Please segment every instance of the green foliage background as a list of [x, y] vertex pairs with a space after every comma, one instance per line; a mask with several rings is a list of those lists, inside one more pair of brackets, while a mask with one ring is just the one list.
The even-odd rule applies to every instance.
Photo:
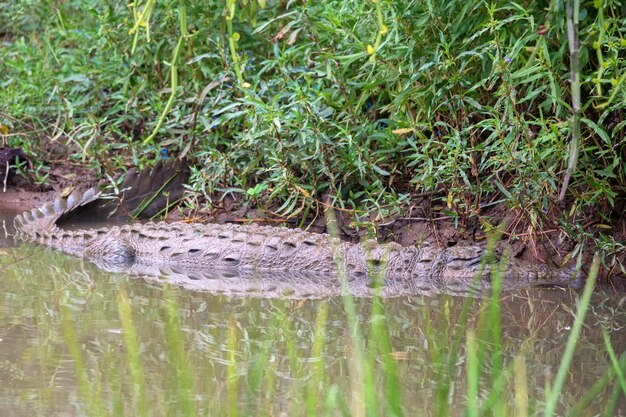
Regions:
[[582, 133], [578, 167], [570, 185], [565, 213], [556, 203], [567, 163], [571, 124], [570, 72], [564, 0], [542, 1], [267, 1], [151, 0], [132, 3], [116, 0], [21, 0], [0, 5], [2, 88], [0, 92], [0, 122], [9, 130], [8, 145], [24, 147], [34, 154], [42, 154], [40, 136], [64, 139], [76, 146], [74, 156], [109, 171], [150, 162], [164, 155], [187, 154], [196, 160], [190, 188], [203, 201], [214, 203], [216, 196], [235, 192], [277, 208], [280, 215], [300, 215], [329, 197], [337, 207], [354, 209], [357, 222], [367, 213], [373, 222], [404, 212], [416, 193], [433, 192], [449, 215], [461, 222], [483, 215], [484, 208], [505, 202], [534, 230], [541, 230], [551, 218], [561, 218], [568, 236], [596, 236], [609, 252], [624, 251], [624, 245], [575, 224], [600, 223], [608, 229], [624, 211], [626, 190], [625, 88], [626, 3], [613, 0], [580, 2]]

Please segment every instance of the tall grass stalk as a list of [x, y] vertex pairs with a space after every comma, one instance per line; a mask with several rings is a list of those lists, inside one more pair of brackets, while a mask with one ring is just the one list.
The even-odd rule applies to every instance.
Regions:
[[[605, 411], [604, 409], [603, 417], [611, 417], [615, 416], [615, 409], [617, 408], [620, 398], [624, 395], [622, 386], [621, 381], [617, 381], [614, 385], [610, 395], [606, 402]], [[614, 367], [612, 372], [617, 372], [617, 368], [623, 376], [626, 372], [626, 353], [622, 353], [622, 360], [619, 362], [620, 366]]]
[[528, 387], [527, 370], [525, 360], [526, 356], [522, 351], [515, 356], [513, 364], [515, 395], [514, 399], [515, 406], [514, 417], [526, 417], [529, 415], [528, 406], [529, 398]]
[[[258, 353], [250, 352], [250, 362], [246, 384], [248, 392], [256, 399], [256, 403], [250, 402], [246, 415], [260, 415], [268, 413], [276, 397], [276, 386], [275, 382], [276, 376], [276, 363], [272, 359], [276, 345], [276, 341], [279, 336], [280, 322], [273, 319], [268, 331], [264, 338], [260, 343]], [[242, 362], [237, 360], [237, 355], [228, 356], [228, 378], [235, 374], [238, 364]], [[237, 344], [232, 342], [231, 332], [239, 333], [231, 329], [229, 325], [229, 340], [228, 349], [237, 349]], [[231, 359], [236, 360], [235, 364], [230, 362]], [[230, 390], [228, 394], [230, 400]], [[227, 384], [228, 391], [230, 389]]]
[[440, 330], [452, 340], [450, 345], [439, 346], [439, 352], [436, 357], [436, 366], [440, 368], [436, 387], [437, 395], [437, 415], [442, 417], [450, 415], [449, 397], [452, 381], [452, 376], [457, 363], [464, 333], [462, 330], [467, 324], [472, 305], [474, 300], [470, 298], [466, 298], [463, 302], [462, 310], [455, 329], [451, 329], [448, 324]]
[[232, 318], [228, 323], [227, 348], [227, 357], [228, 361], [227, 370], [227, 378], [226, 382], [228, 402], [228, 415], [231, 417], [239, 417], [239, 373], [237, 356], [238, 354], [238, 334], [236, 321]]
[[[488, 327], [491, 344], [493, 350], [492, 354], [493, 366], [492, 370], [494, 379], [497, 380], [501, 371], [503, 366], [503, 362], [501, 344], [501, 328], [500, 299], [502, 288], [502, 283], [506, 267], [506, 261], [496, 265], [492, 265], [491, 280], [491, 298], [489, 302], [488, 317]], [[502, 228], [490, 240], [486, 252], [486, 256], [492, 256], [494, 249], [501, 234]]]
[[314, 416], [318, 414], [322, 403], [320, 399], [321, 385], [323, 380], [325, 363], [323, 356], [324, 348], [326, 341], [325, 333], [328, 314], [328, 300], [323, 300], [318, 307], [315, 323], [313, 339], [313, 344], [310, 356], [310, 378], [307, 385], [306, 400], [306, 410], [308, 416]]
[[168, 286], [164, 287], [165, 326], [165, 332], [167, 339], [168, 355], [170, 372], [169, 381], [173, 391], [175, 409], [171, 410], [170, 415], [180, 415], [184, 417], [195, 417], [197, 414], [194, 399], [194, 384], [192, 376], [193, 374], [185, 346], [179, 315], [180, 311], [176, 300], [174, 291]]
[[544, 414], [545, 417], [553, 417], [561, 392], [575, 349], [584, 321], [589, 306], [599, 269], [600, 261], [596, 254], [593, 262], [581, 297], [578, 304], [578, 307], [572, 328], [568, 338], [565, 350], [556, 376], [545, 405]]
[[[597, 399], [600, 394], [604, 391], [609, 383], [614, 380], [615, 374], [615, 367], [608, 369], [584, 394], [570, 409], [568, 412], [567, 417], [576, 417], [582, 414], [585, 409], [593, 402]], [[613, 415], [611, 410], [614, 410], [616, 401], [613, 401], [614, 394], [606, 404], [605, 415]], [[619, 366], [622, 372], [626, 372], [626, 354], [622, 354], [619, 362]], [[621, 393], [618, 386], [616, 384], [617, 394]]]
[[348, 279], [343, 256], [340, 249], [339, 231], [338, 233], [336, 218], [332, 209], [328, 209], [325, 213], [327, 228], [330, 235], [334, 237], [333, 252], [337, 274], [342, 290], [342, 299], [349, 331], [352, 348], [349, 363], [351, 375], [352, 396], [351, 401], [351, 414], [356, 417], [371, 416], [378, 416], [378, 409], [377, 394], [371, 364], [366, 358], [365, 345], [364, 339], [359, 327], [360, 326], [357, 315], [354, 298], [348, 290]]
[[141, 360], [139, 343], [132, 316], [132, 308], [126, 291], [123, 287], [118, 294], [118, 311], [123, 330], [129, 368], [133, 385], [133, 393], [135, 408], [137, 415], [143, 417], [148, 416], [148, 406], [146, 396], [145, 380]]
[[69, 349], [78, 381], [78, 386], [83, 399], [87, 414], [92, 417], [105, 417], [109, 415], [104, 403], [103, 394], [97, 382], [91, 382], [88, 374], [87, 367], [84, 360], [80, 344], [76, 335], [72, 321], [72, 316], [70, 308], [66, 306], [60, 306], [62, 331], [65, 342]]
[[389, 337], [386, 314], [384, 308], [383, 301], [379, 294], [380, 285], [372, 301], [371, 326], [370, 346], [371, 364], [370, 366], [373, 370], [375, 366], [375, 360], [378, 359], [382, 362], [382, 374], [384, 377], [384, 403], [386, 410], [385, 415], [400, 417], [404, 415], [400, 380], [398, 374], [396, 362], [392, 354], [392, 345]]
[[606, 330], [607, 329], [603, 329], [603, 336], [605, 344], [605, 347], [609, 355], [613, 369], [617, 377], [617, 381], [623, 392], [625, 399], [626, 397], [626, 379], [623, 372], [618, 359], [611, 344], [609, 336]]
[[580, 4], [580, 0], [567, 0], [566, 12], [567, 18], [567, 32], [570, 56], [570, 75], [572, 106], [572, 129], [568, 165], [561, 189], [559, 199], [563, 202], [572, 175], [576, 168], [578, 158], [580, 138], [581, 133], [580, 129], [581, 101], [580, 79], [579, 34], [578, 28], [579, 24]]
[[240, 37], [239, 33], [233, 31], [233, 27], [232, 22], [235, 16], [236, 4], [236, 0], [227, 0], [226, 3], [226, 17], [225, 15], [228, 35], [228, 42], [235, 73], [240, 87], [244, 87], [244, 82], [242, 74], [241, 67], [236, 45]]
[[466, 417], [478, 417], [478, 403], [480, 379], [480, 365], [478, 348], [475, 331], [469, 329], [466, 334], [466, 361], [467, 383]]
[[268, 335], [267, 340], [268, 344], [261, 354], [261, 360], [267, 364], [263, 372], [263, 389], [259, 394], [263, 400], [263, 405], [270, 410], [277, 397], [277, 379], [278, 363], [272, 360], [276, 346], [276, 340], [278, 339], [280, 331], [280, 323], [277, 321], [273, 321], [271, 330]]
[[177, 95], [178, 83], [178, 61], [182, 46], [185, 40], [185, 36], [181, 35], [179, 38], [174, 50], [170, 64], [170, 75], [171, 79], [170, 90], [170, 96], [158, 119], [156, 126], [150, 135], [144, 140], [144, 144], [152, 143], [164, 123]]

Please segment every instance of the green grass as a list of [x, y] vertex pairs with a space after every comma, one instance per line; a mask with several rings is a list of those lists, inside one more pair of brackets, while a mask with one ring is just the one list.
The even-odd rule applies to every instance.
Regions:
[[[569, 368], [571, 363], [578, 338], [584, 322], [584, 318], [590, 305], [590, 301], [599, 269], [599, 260], [595, 259], [579, 302], [578, 308], [572, 328], [569, 336], [564, 354], [548, 398], [546, 404], [544, 415], [550, 417], [555, 414], [557, 402], [563, 386]], [[615, 371], [621, 371], [617, 367]], [[613, 362], [614, 367], [617, 364]]]

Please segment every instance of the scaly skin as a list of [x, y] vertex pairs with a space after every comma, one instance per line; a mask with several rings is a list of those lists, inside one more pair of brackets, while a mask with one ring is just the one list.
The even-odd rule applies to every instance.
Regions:
[[395, 243], [379, 244], [372, 239], [359, 244], [342, 242], [328, 235], [310, 233], [299, 230], [254, 225], [182, 224], [152, 223], [87, 230], [68, 231], [59, 229], [55, 223], [59, 217], [97, 199], [99, 194], [92, 189], [83, 195], [75, 195], [16, 217], [14, 224], [19, 238], [35, 242], [90, 261], [104, 270], [173, 281], [186, 287], [230, 294], [273, 297], [286, 296], [297, 298], [318, 297], [348, 292], [360, 296], [372, 296], [376, 287], [384, 297], [435, 292], [463, 293], [480, 292], [489, 289], [491, 273], [494, 269], [502, 272], [504, 288], [543, 285], [569, 286], [573, 282], [572, 271], [539, 264], [521, 264], [517, 260], [481, 262], [485, 250], [476, 246], [441, 249], [429, 246], [403, 247]]

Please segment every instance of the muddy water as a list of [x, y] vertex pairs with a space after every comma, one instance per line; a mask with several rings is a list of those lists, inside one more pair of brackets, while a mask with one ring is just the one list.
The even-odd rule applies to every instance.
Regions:
[[13, 219], [16, 214], [18, 214], [18, 209], [14, 208], [10, 209], [0, 207], [0, 249], [14, 244], [13, 238], [10, 236], [13, 232], [12, 223], [13, 225]]
[[[232, 298], [165, 286], [100, 271], [88, 263], [30, 245], [0, 246], [0, 416], [149, 415], [304, 415], [308, 398], [316, 414], [326, 405], [330, 415], [340, 415], [342, 409], [358, 415], [367, 396], [360, 387], [364, 372], [359, 372], [358, 346], [351, 334], [345, 301], [341, 297], [305, 301]], [[389, 298], [383, 304], [393, 361], [400, 383], [396, 389], [406, 415], [438, 415], [438, 390], [445, 379], [451, 384], [447, 399], [452, 415], [464, 415], [467, 392], [467, 350], [464, 337], [450, 374], [442, 380], [445, 370], [436, 364], [450, 349], [456, 333], [479, 325], [487, 308], [482, 300], [470, 300], [469, 322], [459, 329], [464, 299], [446, 296]], [[500, 313], [504, 370], [510, 373], [501, 400], [503, 410], [512, 415], [515, 408], [514, 392], [527, 392], [529, 414], [541, 409], [550, 383], [554, 379], [573, 320], [577, 294], [561, 290], [527, 290], [501, 296]], [[560, 415], [578, 403], [586, 391], [611, 368], [601, 331], [606, 328], [616, 354], [626, 351], [626, 299], [598, 293], [593, 300], [558, 407]], [[372, 299], [355, 299], [354, 304], [358, 326], [369, 347], [376, 346], [372, 338]], [[593, 395], [593, 402], [581, 415], [601, 414], [613, 391], [613, 383]], [[388, 381], [379, 355], [372, 356], [374, 385], [381, 398]], [[493, 360], [483, 364], [479, 393], [480, 402], [484, 402], [492, 388]], [[618, 401], [616, 415], [626, 415], [623, 395]], [[514, 365], [516, 355], [521, 358], [521, 368]], [[328, 319], [319, 319], [324, 310]]]

